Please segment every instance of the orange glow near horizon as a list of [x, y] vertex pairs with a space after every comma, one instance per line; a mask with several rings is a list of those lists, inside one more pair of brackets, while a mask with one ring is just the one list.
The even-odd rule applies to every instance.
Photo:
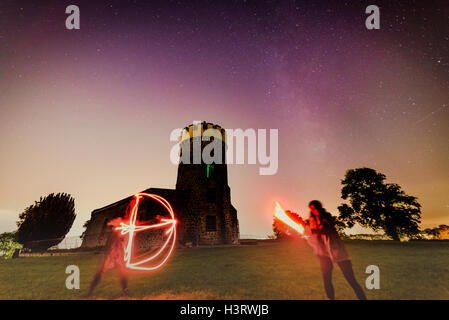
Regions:
[[288, 216], [277, 201], [275, 202], [274, 217], [276, 218], [293, 229], [301, 235], [304, 235], [304, 229], [303, 225], [297, 223]]
[[[125, 249], [124, 259], [128, 268], [139, 270], [155, 270], [161, 267], [166, 263], [172, 252], [176, 243], [176, 227], [177, 221], [174, 215], [174, 212], [169, 202], [160, 196], [154, 194], [142, 193], [138, 193], [134, 195], [135, 199], [135, 203], [131, 209], [131, 216], [130, 214], [129, 225], [121, 222], [119, 227], [114, 228], [117, 230], [121, 230], [121, 235], [129, 234], [129, 237], [127, 245]], [[136, 262], [132, 262], [132, 250], [134, 241], [135, 233], [144, 230], [164, 227], [165, 226], [170, 226], [164, 234], [168, 235], [164, 244], [157, 251], [149, 257]], [[171, 218], [163, 218], [159, 220], [162, 222], [152, 225], [136, 225], [138, 209], [140, 200], [145, 197], [151, 198], [162, 204], [169, 213]], [[156, 258], [160, 256], [165, 250], [167, 252], [160, 262], [156, 263], [153, 265], [148, 265], [148, 263], [156, 261]]]

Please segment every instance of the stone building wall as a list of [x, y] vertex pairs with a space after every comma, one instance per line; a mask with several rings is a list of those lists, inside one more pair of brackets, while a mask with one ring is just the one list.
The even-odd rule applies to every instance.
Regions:
[[[220, 134], [213, 137], [208, 141], [202, 141], [194, 146], [200, 146], [201, 150], [211, 142], [220, 143], [223, 148], [222, 163], [207, 164], [202, 162], [197, 164], [190, 164], [179, 163], [176, 190], [170, 189], [150, 188], [142, 192], [160, 195], [172, 205], [178, 222], [178, 242], [187, 245], [239, 244], [239, 228], [236, 209], [232, 206], [230, 196], [230, 189], [228, 185], [227, 168], [225, 161], [225, 154], [226, 146], [224, 129], [209, 123], [204, 123], [200, 126], [189, 126], [184, 129], [182, 135], [181, 153], [186, 147], [195, 152], [193, 142], [201, 138], [201, 134], [205, 132], [205, 128], [216, 128]], [[108, 222], [114, 218], [124, 216], [127, 207], [132, 200], [131, 196], [110, 205], [93, 211], [85, 233], [82, 247], [99, 247], [104, 246], [108, 238], [110, 230], [107, 226]], [[153, 234], [152, 238], [142, 239], [138, 242], [144, 247], [158, 242], [157, 236]], [[212, 228], [215, 220], [215, 230]], [[193, 151], [191, 155], [193, 160]]]

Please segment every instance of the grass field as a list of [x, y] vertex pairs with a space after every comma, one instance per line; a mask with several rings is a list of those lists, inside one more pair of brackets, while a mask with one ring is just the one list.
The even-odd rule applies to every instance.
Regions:
[[[153, 272], [131, 271], [129, 279], [129, 287], [132, 298], [145, 299], [321, 299], [325, 298], [318, 261], [304, 240], [292, 243], [278, 243], [228, 247], [177, 249], [164, 269]], [[366, 276], [365, 267], [372, 264], [379, 266], [381, 288], [377, 290], [366, 290], [368, 299], [449, 299], [449, 243], [423, 242], [397, 243], [386, 241], [382, 242], [364, 241], [350, 241], [345, 243], [352, 257], [356, 277], [364, 288]], [[99, 256], [94, 254], [43, 257], [31, 257], [0, 261], [0, 299], [79, 299], [86, 290], [94, 274]], [[92, 298], [101, 299], [120, 299], [121, 293], [119, 282], [113, 269], [105, 275]], [[355, 299], [354, 295], [337, 266], [334, 270], [334, 285], [337, 299]], [[81, 273], [81, 290], [69, 290], [65, 288], [66, 266], [73, 264], [79, 266]]]

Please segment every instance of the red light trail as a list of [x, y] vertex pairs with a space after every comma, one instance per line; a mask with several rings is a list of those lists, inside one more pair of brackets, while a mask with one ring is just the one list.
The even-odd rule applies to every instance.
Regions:
[[287, 215], [278, 202], [275, 202], [275, 206], [274, 217], [281, 221], [296, 231], [301, 235], [304, 236], [304, 229], [303, 225], [296, 222], [290, 217]]
[[[160, 196], [154, 194], [142, 193], [138, 193], [134, 195], [135, 199], [135, 203], [131, 209], [129, 224], [121, 222], [119, 227], [116, 227], [116, 230], [121, 230], [122, 235], [127, 234], [129, 235], [128, 242], [125, 249], [124, 259], [128, 268], [139, 270], [155, 270], [161, 267], [166, 263], [174, 248], [176, 241], [176, 226], [177, 222], [172, 208], [169, 202]], [[169, 226], [166, 232], [167, 238], [164, 244], [157, 251], [149, 257], [136, 262], [132, 262], [132, 254], [134, 241], [136, 232], [157, 228], [166, 227], [164, 226]], [[168, 212], [171, 218], [161, 218], [159, 223], [151, 225], [136, 225], [137, 216], [140, 200], [146, 197], [154, 199], [164, 207]], [[160, 256], [163, 257], [161, 261], [155, 259]], [[165, 256], [161, 256], [165, 250], [166, 251]]]

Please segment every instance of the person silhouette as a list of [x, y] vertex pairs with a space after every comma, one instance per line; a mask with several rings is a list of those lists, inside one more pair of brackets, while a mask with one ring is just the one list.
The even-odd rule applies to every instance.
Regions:
[[340, 238], [335, 227], [335, 218], [323, 208], [321, 201], [314, 200], [309, 203], [310, 214], [309, 219], [305, 221], [300, 217], [298, 222], [302, 224], [305, 230], [306, 238], [309, 244], [313, 248], [315, 255], [319, 258], [325, 290], [328, 300], [335, 300], [334, 288], [332, 282], [332, 276], [333, 264], [336, 263], [340, 268], [346, 280], [350, 284], [359, 300], [366, 300], [366, 295], [356, 279], [353, 271], [351, 259], [347, 251], [343, 242]]
[[112, 227], [112, 230], [109, 234], [109, 236], [105, 246], [104, 254], [98, 269], [90, 285], [89, 290], [83, 297], [86, 298], [90, 297], [106, 271], [115, 267], [117, 269], [122, 289], [123, 295], [127, 298], [129, 296], [127, 272], [124, 257], [124, 238], [119, 230], [115, 229], [125, 220], [122, 218], [117, 218], [110, 221], [107, 225]]

